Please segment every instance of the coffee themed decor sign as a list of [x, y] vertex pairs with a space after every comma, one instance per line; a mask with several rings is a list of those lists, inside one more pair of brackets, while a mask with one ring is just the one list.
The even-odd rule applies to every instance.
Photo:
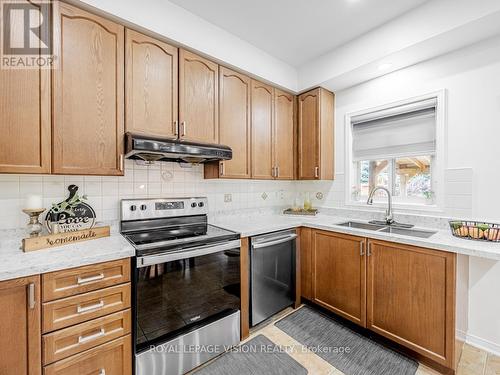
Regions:
[[68, 232], [72, 232], [81, 230], [90, 229], [94, 227], [96, 220], [96, 214], [92, 207], [84, 201], [87, 200], [86, 194], [80, 197], [78, 193], [78, 186], [74, 185], [68, 186], [69, 196], [66, 200], [52, 205], [52, 207], [47, 213], [45, 219], [45, 224], [49, 232], [53, 234]]

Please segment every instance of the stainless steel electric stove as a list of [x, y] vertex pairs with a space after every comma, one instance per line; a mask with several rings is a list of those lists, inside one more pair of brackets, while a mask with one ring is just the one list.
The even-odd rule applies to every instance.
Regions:
[[133, 284], [135, 327], [134, 333], [135, 347], [135, 370], [137, 375], [183, 374], [240, 342], [240, 234], [207, 224], [207, 198], [168, 198], [163, 199], [144, 199], [122, 200], [121, 205], [121, 232], [136, 249], [134, 280]]

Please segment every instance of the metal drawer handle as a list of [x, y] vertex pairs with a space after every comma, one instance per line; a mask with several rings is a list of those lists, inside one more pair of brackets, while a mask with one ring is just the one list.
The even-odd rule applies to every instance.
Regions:
[[119, 159], [119, 168], [120, 172], [123, 172], [124, 170], [124, 155], [122, 154], [120, 154]]
[[29, 303], [29, 307], [30, 309], [34, 309], [36, 304], [35, 288], [35, 284], [34, 283], [30, 283], [28, 286]]
[[279, 244], [291, 241], [297, 238], [297, 234], [291, 234], [291, 235], [271, 241], [253, 244], [252, 247], [255, 249], [273, 246]]
[[364, 256], [364, 242], [360, 242], [360, 256]]
[[77, 313], [81, 313], [93, 310], [99, 309], [103, 307], [104, 307], [104, 302], [105, 301], [101, 300], [99, 302], [93, 305], [87, 306], [85, 307], [77, 306]]
[[319, 178], [319, 167], [316, 166], [314, 170], [315, 175], [314, 176], [315, 178]]
[[102, 327], [97, 333], [86, 336], [79, 336], [78, 338], [78, 342], [79, 344], [86, 343], [86, 342], [94, 340], [101, 337], [105, 335], [105, 331]]
[[82, 284], [94, 281], [96, 281], [104, 279], [105, 276], [104, 273], [101, 273], [97, 275], [84, 278], [83, 278], [79, 276], [77, 279], [77, 284]]

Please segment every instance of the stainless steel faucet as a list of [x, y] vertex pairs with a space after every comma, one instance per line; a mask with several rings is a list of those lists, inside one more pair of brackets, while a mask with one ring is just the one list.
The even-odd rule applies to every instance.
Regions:
[[381, 186], [377, 186], [372, 189], [369, 195], [367, 202], [368, 206], [373, 204], [373, 199], [374, 193], [378, 190], [383, 190], [386, 192], [388, 199], [388, 207], [386, 211], [385, 222], [390, 225], [394, 223], [395, 222], [393, 218], [392, 207], [392, 197], [390, 191], [386, 188]]

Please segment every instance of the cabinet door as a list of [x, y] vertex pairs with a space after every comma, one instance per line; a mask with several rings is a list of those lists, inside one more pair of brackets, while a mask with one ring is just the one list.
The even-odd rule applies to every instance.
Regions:
[[273, 117], [274, 113], [273, 96], [273, 87], [254, 80], [252, 80], [252, 96], [251, 100], [252, 126], [252, 177], [255, 179], [272, 179], [274, 176], [274, 169], [272, 155], [273, 133]]
[[[50, 133], [50, 69], [0, 69], [0, 173], [50, 173], [51, 146]], [[12, 38], [22, 38], [24, 30], [21, 19], [13, 17], [13, 25], [10, 29]], [[21, 4], [30, 4], [34, 7], [38, 6], [27, 1], [22, 1]]]
[[178, 102], [178, 93], [177, 89], [178, 75], [178, 49], [170, 45], [134, 31], [127, 29], [126, 34], [126, 112], [126, 131], [162, 137], [177, 138]]
[[273, 135], [273, 157], [275, 169], [275, 178], [285, 180], [294, 180], [295, 152], [295, 134], [294, 111], [294, 106], [295, 96], [277, 89], [274, 90], [275, 116]]
[[44, 368], [44, 375], [69, 375], [82, 374], [111, 375], [132, 375], [132, 359], [131, 336], [127, 335], [99, 346], [54, 363]]
[[368, 289], [367, 294], [368, 328], [421, 354], [449, 368], [453, 366], [454, 316], [455, 254], [380, 241], [370, 241], [368, 261]]
[[323, 231], [313, 231], [312, 238], [312, 297], [314, 302], [362, 326], [366, 326], [366, 272], [365, 239], [358, 237]]
[[218, 64], [185, 50], [181, 49], [179, 53], [179, 105], [180, 137], [185, 140], [199, 142], [218, 143], [219, 112], [218, 103]]
[[58, 1], [54, 19], [54, 48], [59, 61], [59, 68], [53, 71], [53, 172], [59, 174], [112, 175], [123, 175], [122, 157], [124, 122], [123, 118], [124, 96], [124, 30], [123, 26]]
[[220, 136], [220, 143], [231, 147], [233, 154], [233, 158], [227, 161], [221, 162], [220, 177], [231, 178], [250, 178], [251, 174], [251, 159], [250, 140], [251, 136], [250, 115], [250, 109], [251, 79], [224, 67], [220, 67], [220, 82], [219, 86], [220, 94], [220, 128], [219, 132]]
[[298, 129], [299, 133], [298, 148], [298, 179], [319, 179], [319, 149], [320, 145], [319, 140], [319, 126], [320, 116], [319, 111], [320, 89], [314, 90], [300, 95], [298, 101]]
[[24, 278], [0, 282], [0, 306], [2, 306], [2, 316], [0, 320], [0, 374], [33, 375], [41, 375], [41, 344], [40, 315], [40, 280], [38, 275]]

